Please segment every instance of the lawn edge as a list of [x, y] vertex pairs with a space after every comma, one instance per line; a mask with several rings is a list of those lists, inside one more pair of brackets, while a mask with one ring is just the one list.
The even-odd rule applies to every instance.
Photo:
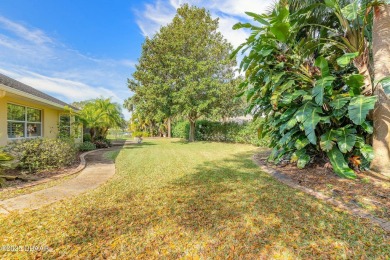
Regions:
[[296, 183], [289, 177], [281, 172], [274, 169], [270, 168], [265, 165], [260, 163], [256, 160], [255, 155], [252, 157], [252, 161], [259, 166], [261, 170], [270, 175], [279, 181], [288, 186], [301, 191], [340, 209], [347, 212], [352, 215], [362, 218], [367, 219], [373, 223], [379, 225], [382, 229], [388, 233], [390, 233], [390, 221], [387, 221], [381, 218], [379, 218], [366, 211], [356, 207], [352, 207], [320, 192], [314, 190], [300, 185]]

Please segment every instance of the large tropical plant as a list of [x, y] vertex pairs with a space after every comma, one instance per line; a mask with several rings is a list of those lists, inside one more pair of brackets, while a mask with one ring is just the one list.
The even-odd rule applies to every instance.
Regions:
[[116, 127], [121, 127], [124, 121], [123, 117], [121, 113], [121, 109], [119, 105], [114, 103], [109, 99], [100, 98], [98, 99], [92, 100], [86, 103], [78, 114], [79, 119], [83, 123], [85, 127], [89, 128], [90, 133], [92, 140], [93, 140], [99, 137], [106, 137], [109, 128]]
[[266, 118], [262, 131], [270, 134], [273, 151], [269, 159], [276, 162], [286, 159], [296, 163], [301, 168], [319, 158], [330, 162], [335, 172], [341, 176], [351, 178], [356, 176], [352, 168], [366, 168], [374, 155], [366, 137], [373, 132], [372, 124], [367, 118], [368, 113], [374, 106], [376, 98], [364, 96], [365, 77], [356, 72], [352, 64], [357, 54], [344, 53], [338, 49], [333, 49], [333, 55], [320, 55], [324, 47], [321, 40], [312, 40], [313, 34], [302, 35], [302, 12], [291, 14], [288, 1], [280, 1], [275, 7], [272, 13], [260, 15], [247, 12], [255, 20], [256, 24], [242, 23], [235, 25], [234, 29], [246, 28], [251, 30], [251, 36], [236, 50], [235, 55], [240, 51], [245, 55], [240, 66], [241, 70], [245, 72], [246, 81], [239, 86], [250, 104], [247, 111]]

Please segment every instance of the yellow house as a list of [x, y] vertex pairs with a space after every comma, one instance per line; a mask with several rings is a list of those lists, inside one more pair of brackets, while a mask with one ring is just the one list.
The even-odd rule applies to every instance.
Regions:
[[46, 138], [57, 138], [60, 133], [65, 135], [74, 136], [76, 142], [82, 141], [82, 127], [75, 128], [73, 123], [74, 121], [74, 116], [70, 116], [64, 107], [68, 106], [77, 112], [77, 109], [55, 98], [29, 86], [4, 75], [0, 73], [0, 146], [5, 146], [8, 142], [22, 139], [37, 138], [41, 137]]

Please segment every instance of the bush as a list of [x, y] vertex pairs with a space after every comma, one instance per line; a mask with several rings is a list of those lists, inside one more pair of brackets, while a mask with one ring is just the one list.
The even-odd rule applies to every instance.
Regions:
[[10, 144], [5, 147], [5, 151], [12, 155], [17, 161], [17, 165], [22, 169], [26, 169], [30, 172], [35, 172], [41, 170], [58, 168], [70, 165], [75, 161], [77, 153], [77, 149], [74, 143], [70, 141], [58, 139], [42, 139], [37, 139], [17, 141]]
[[[261, 119], [254, 120], [256, 121], [240, 124], [233, 122], [228, 122], [224, 123], [218, 122], [213, 122], [205, 120], [201, 120], [196, 122], [195, 136], [196, 140], [201, 141], [230, 142], [235, 143], [243, 143], [252, 144], [258, 146], [267, 146], [269, 140], [266, 138], [259, 139], [258, 129], [260, 128]], [[181, 121], [174, 125], [172, 129], [172, 135], [177, 138], [188, 139], [189, 133], [189, 122], [185, 121]]]
[[96, 146], [97, 149], [105, 148], [108, 148], [109, 146], [109, 144], [103, 140], [97, 140], [92, 143]]
[[79, 150], [80, 151], [89, 151], [94, 150], [96, 149], [96, 145], [95, 144], [88, 141], [86, 142], [85, 142], [81, 144], [80, 143]]
[[91, 142], [92, 140], [91, 135], [89, 133], [85, 133], [83, 136], [83, 142]]
[[149, 137], [150, 135], [149, 133], [145, 132], [138, 131], [134, 131], [132, 134], [132, 137]]
[[172, 130], [172, 137], [186, 139], [187, 139], [188, 141], [189, 137], [190, 126], [188, 121], [180, 121], [173, 125]]

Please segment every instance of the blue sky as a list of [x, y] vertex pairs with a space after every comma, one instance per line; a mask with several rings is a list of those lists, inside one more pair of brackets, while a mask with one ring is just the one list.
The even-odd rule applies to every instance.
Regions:
[[[234, 31], [230, 29], [236, 22], [246, 20], [245, 11], [262, 12], [268, 8], [272, 0], [257, 1], [251, 0], [217, 0], [213, 1], [199, 0], [147, 0], [141, 1], [131, 0], [0, 0], [0, 72], [67, 102], [79, 101], [99, 97], [111, 97], [113, 101], [120, 103], [132, 94], [127, 88], [127, 78], [130, 78], [141, 52], [141, 46], [146, 36], [152, 36], [161, 26], [170, 22], [179, 6], [184, 3], [188, 3], [207, 8], [215, 18], [220, 17], [220, 30], [231, 43], [236, 46], [245, 40], [247, 34], [243, 31]], [[129, 113], [124, 111], [125, 117], [129, 118]]]

